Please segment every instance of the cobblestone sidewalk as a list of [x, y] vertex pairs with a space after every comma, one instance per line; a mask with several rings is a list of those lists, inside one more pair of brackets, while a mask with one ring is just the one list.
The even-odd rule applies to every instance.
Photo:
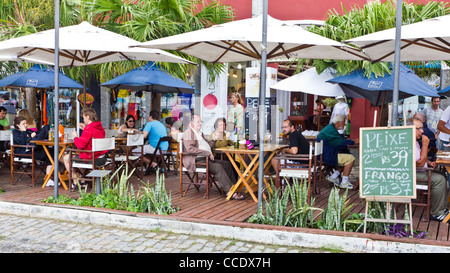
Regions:
[[272, 245], [267, 245], [227, 239], [223, 239], [210, 236], [193, 236], [153, 230], [148, 231], [108, 227], [39, 218], [21, 217], [13, 215], [0, 214], [0, 253], [7, 253], [321, 253], [330, 251], [319, 249], [320, 250], [288, 246]]

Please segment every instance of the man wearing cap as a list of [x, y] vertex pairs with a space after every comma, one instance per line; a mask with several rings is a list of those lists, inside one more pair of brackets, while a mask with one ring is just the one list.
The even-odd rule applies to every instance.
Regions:
[[[335, 99], [339, 101], [338, 102], [333, 108], [333, 111], [330, 120], [330, 124], [334, 117], [335, 116], [339, 114], [345, 116], [346, 120], [348, 120], [349, 112], [349, 108], [345, 100], [344, 96], [339, 96]], [[345, 130], [346, 126], [342, 129], [338, 130], [339, 134], [343, 135], [345, 132]]]

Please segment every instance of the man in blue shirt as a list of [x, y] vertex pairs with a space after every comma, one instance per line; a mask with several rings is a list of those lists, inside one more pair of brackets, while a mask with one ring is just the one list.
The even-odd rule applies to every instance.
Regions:
[[[160, 113], [155, 110], [150, 111], [149, 120], [144, 127], [143, 132], [144, 138], [148, 138], [148, 144], [144, 144], [144, 154], [153, 154], [156, 148], [161, 137], [167, 136], [166, 126], [160, 122], [159, 119]], [[160, 148], [164, 151], [168, 149], [169, 143], [165, 141], [160, 144]], [[151, 167], [153, 170], [157, 168], [157, 162], [151, 162]], [[144, 163], [150, 163], [150, 159], [144, 156]], [[133, 149], [133, 153], [139, 153], [141, 149], [139, 148]]]

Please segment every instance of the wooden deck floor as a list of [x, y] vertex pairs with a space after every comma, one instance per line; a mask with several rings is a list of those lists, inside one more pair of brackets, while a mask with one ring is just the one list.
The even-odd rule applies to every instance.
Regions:
[[[178, 219], [229, 224], [242, 224], [252, 215], [257, 212], [257, 205], [249, 195], [243, 200], [226, 200], [224, 195], [222, 195], [213, 186], [210, 191], [210, 197], [207, 199], [203, 198], [205, 189], [203, 188], [198, 192], [193, 188], [189, 190], [186, 196], [181, 197], [179, 193], [179, 177], [172, 173], [166, 175], [166, 190], [171, 193], [173, 205], [179, 208], [179, 211], [170, 216]], [[0, 187], [6, 191], [0, 194], [0, 201], [7, 201], [29, 203], [37, 203], [54, 194], [54, 188], [50, 187], [42, 188], [43, 180], [43, 175], [39, 178], [34, 187], [29, 186], [31, 179], [23, 176], [22, 180], [13, 185], [11, 183], [9, 169], [0, 169]], [[413, 217], [414, 229], [418, 231], [428, 231], [427, 239], [420, 239], [419, 242], [428, 244], [450, 246], [449, 229], [449, 225], [440, 223], [436, 221], [422, 221], [425, 214], [423, 208], [419, 207], [413, 206]], [[359, 191], [350, 189], [348, 198], [352, 204], [352, 212], [357, 213], [364, 212], [365, 205], [359, 197]], [[321, 189], [321, 195], [314, 195], [315, 199], [315, 207], [324, 208], [327, 204], [330, 191], [330, 187], [324, 184]], [[385, 240], [398, 240], [388, 236], [348, 232], [349, 236], [365, 237], [370, 238], [382, 238]], [[74, 198], [78, 198], [78, 192], [65, 191], [60, 185], [59, 190], [59, 195], [66, 195]], [[155, 181], [155, 175], [146, 175], [143, 180]], [[135, 185], [142, 185], [134, 175], [130, 181]], [[335, 234], [343, 235], [342, 231]], [[281, 229], [284, 227], [273, 227], [277, 229]], [[317, 232], [311, 229], [310, 232]]]

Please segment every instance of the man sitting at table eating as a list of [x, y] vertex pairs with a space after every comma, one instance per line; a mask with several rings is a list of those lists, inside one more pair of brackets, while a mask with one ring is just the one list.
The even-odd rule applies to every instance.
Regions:
[[[346, 118], [343, 114], [337, 114], [332, 119], [330, 124], [323, 128], [317, 137], [317, 141], [323, 141], [323, 150], [322, 159], [325, 164], [329, 166], [336, 166], [338, 167], [332, 175], [328, 177], [328, 181], [329, 181], [342, 188], [353, 188], [354, 186], [349, 182], [348, 178], [354, 164], [355, 158], [352, 154], [340, 152], [348, 145], [354, 144], [354, 140], [344, 139], [338, 130], [342, 130], [345, 126]], [[339, 176], [342, 170], [342, 181], [339, 181]]]
[[[227, 194], [231, 188], [236, 182], [236, 180], [233, 174], [233, 167], [229, 161], [214, 159], [212, 151], [217, 140], [214, 138], [209, 142], [201, 131], [202, 125], [202, 121], [199, 115], [193, 115], [188, 129], [182, 134], [182, 151], [186, 153], [194, 154], [196, 155], [187, 155], [183, 156], [183, 165], [191, 173], [195, 172], [196, 168], [195, 162], [206, 161], [205, 156], [209, 157], [209, 169], [223, 189]], [[239, 193], [234, 193], [232, 197], [233, 199], [240, 200], [245, 197]]]
[[[282, 122], [282, 130], [284, 134], [289, 136], [289, 147], [282, 149], [280, 153], [293, 154], [309, 154], [310, 145], [306, 139], [301, 132], [295, 129], [295, 123], [291, 120], [287, 119]], [[274, 158], [272, 158], [271, 163], [273, 167], [276, 171], [278, 167], [277, 163], [279, 162]]]
[[[431, 171], [431, 199], [430, 220], [443, 221], [449, 212], [447, 202], [448, 202], [447, 195], [447, 179], [441, 172], [435, 171]], [[414, 125], [416, 128], [416, 167], [426, 167], [436, 168], [436, 162], [429, 161], [427, 153], [430, 140], [427, 136], [423, 134], [423, 123], [417, 118], [407, 120], [407, 125]], [[429, 175], [425, 172], [416, 172], [416, 178], [420, 180], [426, 180]], [[422, 148], [419, 143], [420, 139], [422, 143]]]
[[[166, 137], [167, 133], [165, 125], [161, 122], [159, 120], [160, 113], [155, 110], [151, 110], [148, 118], [149, 122], [147, 122], [143, 130], [143, 134], [144, 138], [148, 138], [148, 144], [144, 144], [144, 154], [153, 154], [156, 148], [161, 137]], [[160, 147], [162, 151], [166, 151], [170, 145], [166, 140], [165, 142], [161, 142]], [[157, 167], [158, 167], [157, 163], [153, 161], [146, 172], [152, 171], [156, 171]], [[141, 148], [137, 147], [132, 152], [136, 154], [140, 154]], [[143, 158], [144, 162], [148, 164], [150, 163], [150, 159], [144, 156]]]

